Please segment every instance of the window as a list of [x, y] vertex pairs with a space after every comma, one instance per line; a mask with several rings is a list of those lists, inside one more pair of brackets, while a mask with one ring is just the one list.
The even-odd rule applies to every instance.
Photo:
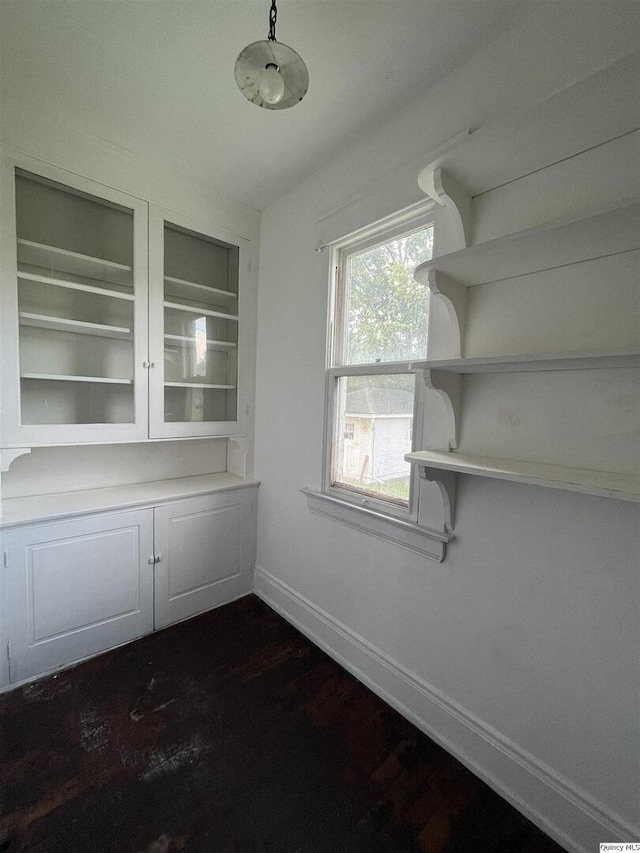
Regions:
[[429, 309], [429, 289], [414, 280], [413, 269], [432, 257], [433, 227], [425, 212], [401, 224], [393, 223], [332, 247], [333, 274], [327, 383], [327, 423], [324, 490], [326, 494], [390, 515], [416, 521], [417, 513], [412, 470], [403, 457], [411, 450], [417, 399], [415, 375], [410, 371], [410, 362], [426, 358]]
[[[412, 447], [407, 440], [408, 424], [413, 420], [414, 398], [413, 377], [404, 373], [387, 373], [378, 375], [342, 376], [337, 379], [337, 430], [345, 438], [334, 447], [332, 486], [387, 501], [394, 505], [408, 506], [410, 484], [409, 467], [403, 457]], [[359, 429], [356, 437], [354, 422], [346, 419], [358, 418]]]
[[345, 422], [343, 435], [345, 441], [355, 441], [355, 422]]

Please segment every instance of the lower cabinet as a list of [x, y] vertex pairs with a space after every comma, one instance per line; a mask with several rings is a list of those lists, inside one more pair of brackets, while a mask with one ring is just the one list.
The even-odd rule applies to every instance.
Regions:
[[165, 504], [155, 510], [155, 629], [160, 628], [222, 604], [250, 591], [249, 573], [253, 549], [246, 490]]
[[253, 517], [251, 488], [183, 499], [142, 509], [85, 515], [63, 521], [10, 528], [3, 532], [4, 568], [3, 608], [9, 683], [15, 683], [106, 650], [222, 604], [250, 591], [250, 572], [253, 550]]
[[85, 517], [62, 522], [11, 529], [5, 532], [5, 610], [9, 683], [15, 682], [129, 641], [153, 630], [153, 566], [148, 561], [153, 552], [153, 508]]

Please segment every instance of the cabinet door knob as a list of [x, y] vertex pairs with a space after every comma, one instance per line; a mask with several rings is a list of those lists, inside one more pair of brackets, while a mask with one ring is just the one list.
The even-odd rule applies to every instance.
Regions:
[[155, 363], [150, 361], [143, 361], [143, 367], [147, 369], [153, 368], [155, 365]]

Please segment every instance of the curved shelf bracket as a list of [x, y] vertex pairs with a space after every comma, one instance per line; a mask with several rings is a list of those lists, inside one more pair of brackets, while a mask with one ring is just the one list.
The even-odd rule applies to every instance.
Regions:
[[0, 518], [3, 513], [3, 491], [2, 474], [8, 472], [11, 465], [16, 458], [31, 453], [31, 447], [24, 447], [20, 448], [0, 448]]
[[453, 251], [466, 248], [470, 245], [471, 227], [471, 195], [450, 173], [440, 167], [423, 169], [418, 178], [418, 183], [421, 189], [441, 207], [448, 210], [453, 231], [451, 238], [452, 246], [446, 251]]
[[428, 355], [430, 359], [447, 359], [463, 357], [468, 297], [468, 287], [434, 269], [422, 270], [418, 266], [414, 272], [415, 279], [429, 288], [431, 293], [428, 345]]
[[31, 447], [23, 447], [21, 448], [8, 448], [0, 449], [0, 472], [7, 472], [15, 459], [23, 455], [31, 453]]
[[[444, 533], [453, 535], [457, 477], [456, 473], [420, 465], [419, 470], [421, 482], [420, 511], [421, 516], [420, 523], [433, 527], [434, 525], [441, 526]], [[437, 488], [429, 488], [431, 483]]]
[[250, 446], [248, 436], [232, 436], [227, 439], [227, 471], [243, 478], [247, 480], [247, 459]]
[[456, 449], [458, 445], [458, 431], [462, 386], [462, 375], [433, 369], [422, 369], [423, 380], [428, 392], [425, 402], [425, 422], [427, 426], [425, 438], [425, 449], [450, 451]]

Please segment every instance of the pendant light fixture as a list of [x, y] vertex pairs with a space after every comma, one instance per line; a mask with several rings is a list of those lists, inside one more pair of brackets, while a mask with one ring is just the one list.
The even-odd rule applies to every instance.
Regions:
[[277, 14], [276, 0], [272, 0], [269, 16], [269, 28], [268, 39], [252, 43], [243, 49], [236, 60], [235, 69], [235, 79], [240, 90], [248, 100], [260, 107], [273, 110], [286, 109], [301, 101], [308, 89], [309, 77], [307, 68], [301, 57], [290, 47], [277, 41], [275, 33]]

